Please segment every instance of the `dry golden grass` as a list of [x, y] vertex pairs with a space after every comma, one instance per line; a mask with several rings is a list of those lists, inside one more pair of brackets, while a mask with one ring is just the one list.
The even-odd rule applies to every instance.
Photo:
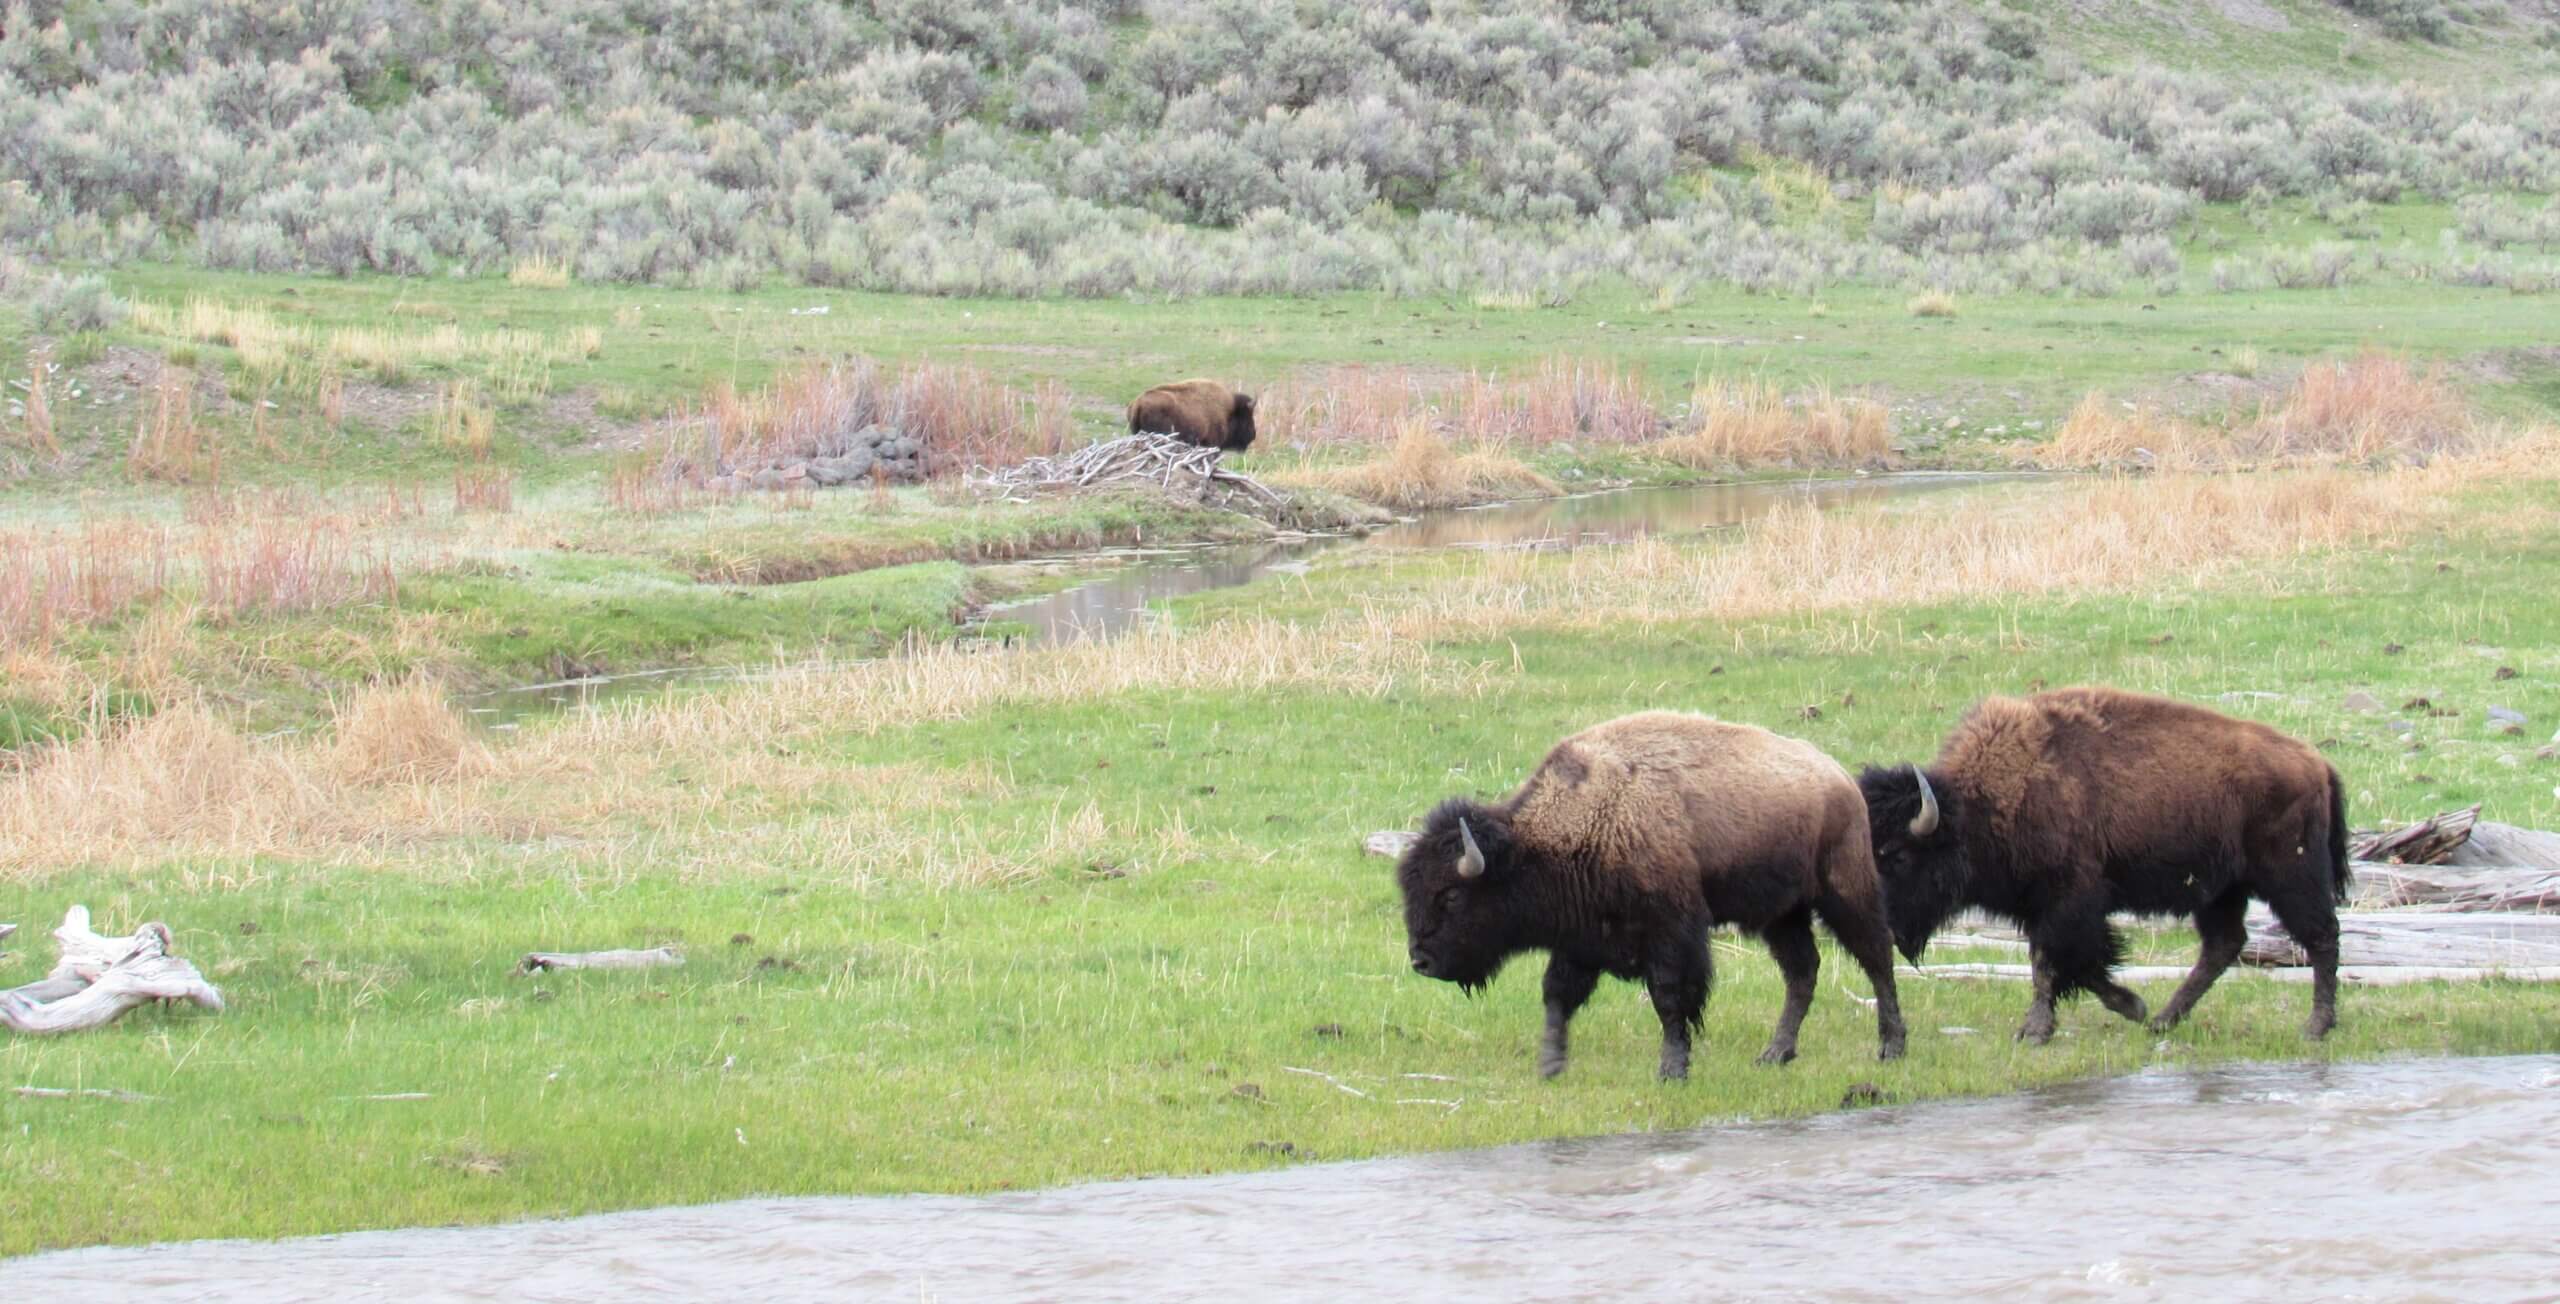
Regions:
[[363, 368], [385, 383], [397, 382], [419, 366], [477, 364], [513, 373], [519, 388], [538, 375], [547, 384], [548, 363], [591, 356], [601, 348], [601, 335], [594, 327], [578, 328], [559, 340], [512, 328], [470, 332], [448, 319], [417, 329], [357, 327], [326, 331], [281, 320], [260, 310], [194, 295], [178, 306], [148, 301], [135, 302], [130, 322], [143, 333], [231, 348], [249, 374], [273, 381], [286, 393], [315, 394], [343, 368]]
[[1420, 510], [1471, 504], [1509, 497], [1552, 495], [1561, 491], [1554, 481], [1507, 454], [1487, 449], [1461, 454], [1420, 418], [1408, 418], [1391, 451], [1383, 458], [1348, 466], [1283, 471], [1272, 476], [1276, 481], [1321, 488], [1398, 510]]
[[1906, 309], [1912, 316], [1928, 318], [1952, 318], [1958, 314], [1958, 304], [1953, 295], [1940, 291], [1926, 291], [1906, 301]]
[[2315, 363], [2302, 373], [2278, 407], [2261, 412], [2247, 433], [2264, 455], [2282, 458], [2340, 459], [2360, 463], [2424, 458], [2473, 446], [2474, 425], [2466, 404], [2439, 367], [2416, 371], [2403, 358], [2369, 350], [2349, 360]]
[[566, 288], [571, 282], [571, 273], [565, 261], [537, 255], [516, 260], [506, 277], [509, 284], [517, 287], [551, 289]]
[[841, 437], [877, 423], [917, 440], [924, 474], [937, 480], [955, 476], [973, 466], [1007, 466], [1039, 452], [1056, 450], [1065, 437], [1070, 398], [1055, 382], [1028, 395], [1001, 384], [986, 371], [964, 365], [923, 362], [888, 368], [867, 357], [855, 356], [797, 368], [756, 391], [742, 393], [724, 381], [713, 384], [698, 414], [673, 424], [699, 431], [696, 439], [668, 441], [658, 457], [662, 473], [698, 484], [717, 472], [806, 459], [841, 451]]
[[246, 740], [209, 710], [183, 701], [132, 727], [43, 750], [0, 779], [0, 882], [95, 865], [273, 859], [438, 870], [460, 845], [575, 837], [603, 864], [684, 864], [687, 877], [754, 875], [788, 863], [798, 876], [960, 885], [1011, 880], [1095, 857], [1126, 866], [1192, 853], [1186, 830], [1137, 831], [1133, 821], [1096, 808], [1057, 809], [1007, 825], [984, 819], [985, 804], [1007, 790], [992, 774], [917, 766], [847, 766], [806, 743], [1027, 703], [1106, 697], [1161, 688], [1234, 693], [1303, 685], [1374, 696], [1417, 681], [1460, 691], [1479, 680], [1370, 623], [1346, 619], [1318, 629], [1246, 620], [1197, 631], [1148, 630], [1119, 641], [1018, 653], [933, 648], [890, 660], [794, 671], [709, 694], [637, 703], [531, 726], [504, 743], [482, 744], [429, 687], [411, 682], [372, 690], [344, 703], [330, 737]]
[[1550, 357], [1517, 375], [1427, 372], [1398, 367], [1341, 366], [1266, 387], [1256, 398], [1257, 447], [1306, 448], [1350, 444], [1386, 445], [1401, 439], [1409, 424], [1420, 420], [1448, 439], [1476, 444], [1521, 443], [1536, 445], [1583, 439], [1610, 444], [1633, 444], [1657, 437], [1663, 425], [1641, 374], [1611, 360]]
[[485, 466], [463, 466], [456, 469], [454, 484], [454, 509], [456, 513], [506, 514], [513, 510], [514, 472], [504, 468]]
[[494, 412], [480, 401], [477, 387], [467, 380], [451, 383], [440, 390], [432, 421], [436, 438], [446, 449], [476, 461], [486, 461], [492, 451], [494, 439]]
[[1371, 613], [1411, 637], [1478, 635], [1513, 625], [1639, 627], [1704, 618], [1738, 618], [2046, 593], [2123, 591], [2169, 578], [2200, 579], [2266, 559], [2350, 546], [2386, 546], [2457, 520], [2456, 492], [2466, 485], [2549, 471], [2560, 450], [2560, 433], [2545, 432], [2486, 456], [2376, 472], [2327, 469], [2257, 475], [2220, 474], [2125, 478], [1911, 509], [1827, 513], [1807, 507], [1777, 513], [1724, 547], [1650, 541], [1552, 559], [1492, 551], [1472, 556], [1461, 576]]
[[49, 357], [41, 352], [31, 352], [29, 356], [30, 375], [21, 429], [21, 439], [29, 449], [41, 456], [54, 457], [60, 454], [49, 397]]
[[2368, 352], [2349, 360], [2318, 363], [2306, 369], [2278, 404], [2264, 406], [2252, 420], [2232, 426], [2207, 426], [2110, 400], [2100, 392], [2085, 396], [2050, 442], [2031, 454], [2045, 465], [2082, 468], [2179, 470], [2411, 462], [2482, 448], [2488, 438], [2440, 370], [2420, 372], [2392, 355]]
[[2082, 398], [2048, 443], [2031, 451], [2036, 460], [2046, 465], [2087, 469], [2140, 469], [2195, 470], [2211, 465], [2228, 452], [2228, 435], [2207, 432], [2191, 423], [2148, 409], [2114, 400], [2095, 390]]
[[1648, 446], [1649, 453], [1700, 469], [1775, 464], [1838, 466], [1882, 462], [1889, 450], [1889, 416], [1881, 404], [1842, 397], [1823, 387], [1792, 401], [1774, 385], [1756, 381], [1731, 382], [1711, 378], [1693, 391], [1686, 432]]
[[218, 443], [196, 419], [194, 403], [195, 373], [180, 368], [163, 366], [153, 381], [138, 417], [135, 436], [127, 452], [126, 471], [132, 478], [208, 485], [221, 479], [221, 455]]
[[462, 713], [455, 709], [440, 686], [429, 680], [414, 678], [392, 685], [363, 690], [337, 706], [333, 739], [326, 759], [331, 770], [343, 782], [364, 785], [444, 780], [486, 769], [491, 756]]

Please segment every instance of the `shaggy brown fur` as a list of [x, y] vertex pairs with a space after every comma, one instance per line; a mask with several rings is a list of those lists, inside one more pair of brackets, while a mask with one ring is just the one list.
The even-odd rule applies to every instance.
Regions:
[[1156, 386], [1141, 394], [1129, 409], [1129, 429], [1132, 433], [1151, 432], [1175, 435], [1194, 445], [1244, 452], [1255, 439], [1253, 399], [1211, 379], [1189, 379]]
[[[1811, 745], [1754, 727], [1665, 712], [1645, 712], [1609, 721], [1561, 741], [1517, 792], [1493, 806], [1453, 798], [1435, 810], [1397, 868], [1415, 971], [1477, 990], [1520, 950], [1545, 949], [1547, 1025], [1539, 1066], [1550, 1077], [1566, 1066], [1568, 1023], [1604, 973], [1646, 984], [1663, 1027], [1661, 1074], [1683, 1077], [1712, 980], [1707, 934], [1718, 923], [1761, 934], [1786, 977], [1786, 1001], [1762, 1063], [1791, 1060], [1820, 964], [1811, 924], [1817, 916], [1863, 966], [1876, 993], [1882, 1057], [1900, 1056], [1904, 1040], [1863, 799], [1844, 769]], [[1480, 848], [1481, 872], [1466, 873], [1466, 840]]]
[[2313, 959], [2314, 1010], [2305, 1033], [2323, 1037], [2334, 1023], [2337, 900], [2346, 888], [2347, 854], [2342, 783], [2318, 751], [2275, 730], [2184, 703], [2097, 686], [1981, 701], [1956, 727], [1925, 774], [1941, 812], [1935, 831], [1914, 835], [1922, 798], [1911, 767], [1870, 768], [1861, 776], [1896, 940], [1914, 961], [1938, 925], [1956, 909], [1975, 906], [2018, 921], [2030, 936], [2037, 990], [2020, 1037], [2041, 1042], [2052, 1035], [2054, 1000], [2083, 988], [2129, 1019], [2144, 1019], [2144, 1002], [2108, 976], [2123, 947], [2106, 918], [2111, 911], [2193, 917], [2204, 943], [2195, 969], [2152, 1024], [2161, 1031], [2176, 1025], [2239, 954], [2248, 898], [2263, 898]]

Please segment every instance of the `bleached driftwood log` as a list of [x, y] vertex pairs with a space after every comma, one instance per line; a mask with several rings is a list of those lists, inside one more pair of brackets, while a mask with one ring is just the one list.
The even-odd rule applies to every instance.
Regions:
[[[2337, 974], [2342, 983], [2365, 986], [2391, 986], [2440, 981], [2451, 982], [2507, 981], [2539, 983], [2560, 982], [2560, 966], [2488, 967], [2417, 966], [2341, 966]], [[1904, 977], [2013, 981], [2029, 981], [2033, 974], [2029, 964], [1936, 964], [1925, 968], [1899, 967]], [[2129, 983], [2181, 981], [2188, 971], [2186, 966], [2149, 965], [2120, 967], [2112, 972], [2118, 981]], [[2309, 983], [2313, 972], [2304, 967], [2234, 970], [2285, 983]]]
[[2439, 864], [2471, 836], [2482, 806], [2475, 804], [2469, 807], [2428, 817], [2397, 829], [2352, 837], [2350, 841], [2350, 856], [2356, 860], [2406, 864]]
[[[2344, 912], [2340, 914], [2340, 960], [2343, 965], [2478, 968], [2560, 967], [2560, 916], [2512, 913], [2489, 914]], [[2247, 921], [2250, 936], [2240, 958], [2243, 964], [2291, 967], [2308, 963], [2305, 954], [2264, 906], [2253, 906]]]
[[2560, 871], [2528, 868], [2468, 868], [2358, 863], [2350, 892], [2352, 903], [2360, 908], [2440, 912], [2560, 912]]
[[645, 950], [615, 950], [579, 953], [528, 953], [519, 964], [519, 973], [527, 973], [559, 969], [637, 969], [683, 965], [682, 954], [670, 946]]
[[2482, 822], [2474, 825], [2468, 838], [2445, 857], [2443, 864], [2465, 868], [2500, 867], [2560, 870], [2560, 834], [2493, 822]]
[[184, 1000], [216, 1010], [223, 1009], [223, 997], [188, 961], [169, 954], [172, 934], [163, 923], [146, 923], [130, 938], [109, 938], [92, 931], [86, 907], [74, 905], [54, 933], [61, 956], [48, 978], [0, 993], [0, 1026], [21, 1034], [41, 1035], [89, 1029], [109, 1024], [133, 1008], [150, 1001]]

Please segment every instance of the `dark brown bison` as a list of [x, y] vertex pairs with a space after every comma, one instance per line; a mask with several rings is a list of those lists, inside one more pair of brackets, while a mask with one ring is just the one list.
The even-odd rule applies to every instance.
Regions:
[[2305, 1035], [2320, 1039], [2334, 1026], [2339, 902], [2349, 875], [2343, 790], [2337, 773], [2314, 749], [2275, 730], [2175, 701], [2099, 687], [2080, 687], [1980, 702], [1954, 730], [1930, 766], [1868, 767], [1861, 777], [1894, 939], [1914, 962], [1934, 931], [1958, 908], [1974, 907], [2017, 921], [2030, 939], [2035, 993], [2018, 1037], [2041, 1044], [2053, 1035], [2055, 1000], [2083, 989], [2129, 1020], [2145, 1019], [2143, 999], [2111, 979], [2123, 945], [2107, 918], [2112, 911], [2192, 918], [2203, 942], [2197, 965], [2150, 1025], [2165, 1032], [2183, 1018], [2243, 949], [2248, 898], [2262, 898], [2311, 959], [2316, 985]]
[[1173, 435], [1195, 445], [1244, 452], [1256, 438], [1252, 397], [1234, 391], [1222, 383], [1205, 379], [1189, 379], [1156, 386], [1143, 393], [1129, 408], [1129, 430], [1133, 433], [1149, 432]]
[[1548, 951], [1540, 1073], [1551, 1078], [1566, 1066], [1568, 1024], [1604, 973], [1645, 983], [1662, 1026], [1661, 1077], [1686, 1077], [1692, 1031], [1700, 1026], [1711, 983], [1708, 930], [1721, 923], [1760, 934], [1785, 975], [1786, 999], [1761, 1063], [1782, 1064], [1795, 1057], [1799, 1029], [1813, 997], [1820, 958], [1811, 925], [1816, 915], [1863, 967], [1875, 991], [1882, 1058], [1900, 1057], [1905, 1040], [1862, 799], [1845, 770], [1815, 747], [1759, 729], [1670, 712], [1644, 712], [1598, 725], [1559, 742], [1518, 791], [1496, 805], [1451, 798], [1434, 810], [1397, 868], [1415, 971], [1478, 991], [1518, 951]]

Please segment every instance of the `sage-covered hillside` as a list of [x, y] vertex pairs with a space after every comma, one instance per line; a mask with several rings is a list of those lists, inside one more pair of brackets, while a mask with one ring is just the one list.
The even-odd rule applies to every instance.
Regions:
[[[738, 288], [768, 282], [969, 295], [1463, 293], [1553, 304], [1606, 277], [1672, 301], [1697, 284], [1807, 292], [1846, 282], [1949, 291], [2101, 294], [2176, 285], [2204, 205], [2313, 202], [2334, 241], [2265, 248], [2239, 237], [2211, 269], [2220, 289], [2398, 275], [2536, 290], [2559, 284], [2560, 40], [2549, 4], [2382, 0], [2031, 4], [1639, 0], [863, 0], [304, 0], [10, 0], [0, 19], [0, 281], [43, 277], [42, 265], [169, 259], [261, 272], [482, 274], [530, 263], [581, 279]], [[2444, 205], [2439, 222], [2392, 221], [2395, 200]]]

